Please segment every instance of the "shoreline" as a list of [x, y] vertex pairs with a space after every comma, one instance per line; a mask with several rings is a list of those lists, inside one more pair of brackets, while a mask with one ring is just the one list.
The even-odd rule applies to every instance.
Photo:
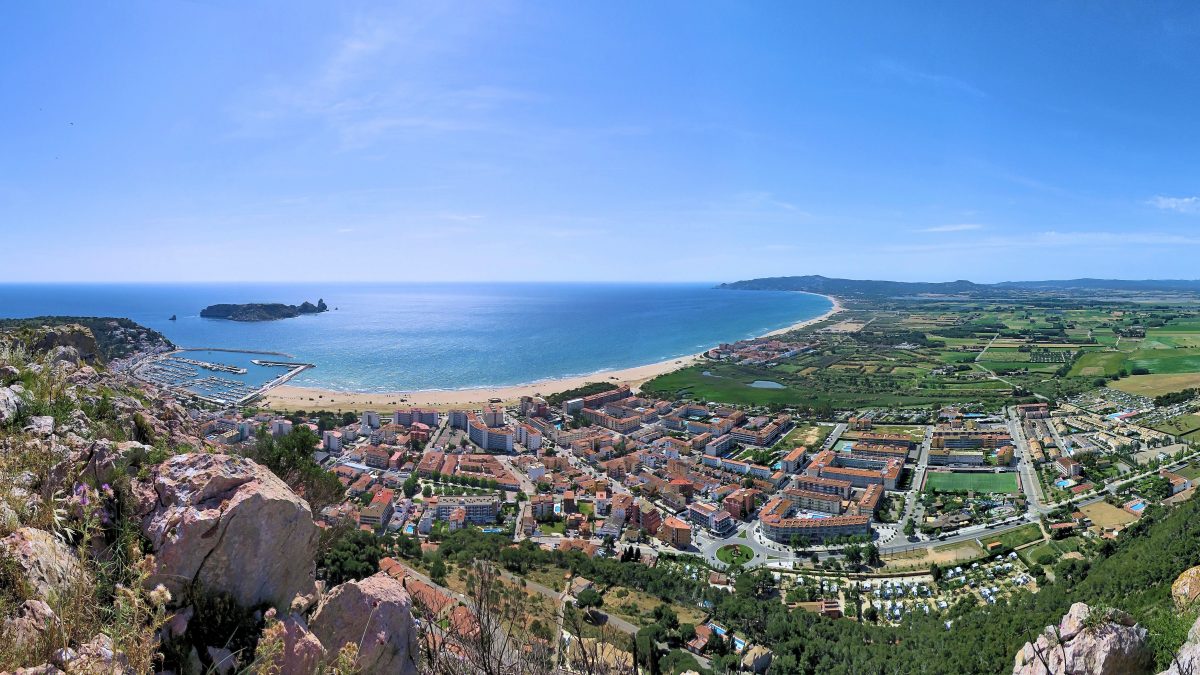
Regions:
[[[582, 386], [591, 382], [609, 382], [615, 385], [626, 384], [635, 389], [650, 379], [700, 362], [704, 357], [702, 352], [644, 365], [608, 371], [599, 371], [584, 375], [547, 379], [526, 384], [451, 390], [429, 390], [405, 392], [378, 392], [374, 393], [344, 392], [318, 388], [283, 384], [264, 393], [258, 402], [269, 409], [289, 411], [295, 410], [314, 411], [322, 410], [359, 412], [373, 408], [383, 412], [389, 407], [415, 406], [445, 410], [456, 408], [481, 406], [498, 397], [504, 405], [515, 403], [523, 396], [546, 396]], [[757, 338], [774, 337], [827, 320], [844, 309], [837, 297], [815, 293], [832, 301], [832, 307], [822, 315], [765, 333]]]

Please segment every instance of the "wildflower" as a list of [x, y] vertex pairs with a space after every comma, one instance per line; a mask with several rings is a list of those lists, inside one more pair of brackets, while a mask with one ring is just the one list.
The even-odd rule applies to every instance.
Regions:
[[165, 587], [163, 584], [158, 584], [149, 594], [149, 598], [152, 604], [156, 606], [164, 606], [171, 601], [171, 594]]
[[277, 610], [273, 607], [271, 607], [265, 612], [264, 617], [265, 620], [268, 621], [274, 620], [277, 614]]
[[114, 492], [110, 484], [105, 483], [101, 486], [101, 490], [107, 498], [113, 498]]

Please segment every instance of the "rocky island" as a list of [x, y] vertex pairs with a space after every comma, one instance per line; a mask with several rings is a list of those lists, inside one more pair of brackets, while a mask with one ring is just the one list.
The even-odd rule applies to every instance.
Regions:
[[280, 303], [215, 304], [202, 309], [199, 315], [204, 318], [214, 318], [248, 322], [267, 321], [296, 317], [305, 314], [315, 314], [329, 311], [324, 299], [319, 299], [316, 305], [306, 301], [299, 305], [291, 305]]

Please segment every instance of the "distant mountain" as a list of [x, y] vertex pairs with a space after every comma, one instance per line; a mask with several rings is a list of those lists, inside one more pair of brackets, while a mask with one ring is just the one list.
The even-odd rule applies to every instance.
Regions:
[[738, 290], [774, 290], [803, 291], [843, 296], [884, 297], [923, 295], [953, 295], [994, 296], [1022, 292], [1055, 291], [1096, 291], [1101, 290], [1151, 292], [1200, 292], [1200, 280], [1129, 280], [1088, 278], [1067, 280], [1027, 281], [1013, 281], [990, 284], [981, 284], [964, 280], [945, 282], [907, 282], [872, 280], [858, 280], [831, 278], [818, 275], [763, 278], [720, 284], [719, 288]]
[[306, 301], [299, 306], [280, 303], [217, 304], [209, 306], [200, 311], [200, 316], [204, 318], [214, 318], [248, 322], [267, 321], [294, 317], [304, 314], [314, 314], [329, 311], [322, 298], [316, 305]]

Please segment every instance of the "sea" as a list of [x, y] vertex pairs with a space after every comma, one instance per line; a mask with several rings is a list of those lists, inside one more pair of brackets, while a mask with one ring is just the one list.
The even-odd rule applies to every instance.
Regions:
[[[805, 293], [725, 290], [710, 284], [471, 283], [297, 284], [0, 284], [0, 318], [52, 315], [125, 317], [158, 331], [182, 348], [281, 352], [295, 361], [315, 364], [292, 380], [291, 384], [354, 392], [442, 390], [514, 385], [638, 366], [700, 352], [717, 344], [755, 336], [821, 315], [833, 306], [827, 297]], [[249, 323], [199, 317], [200, 309], [215, 303], [281, 302], [295, 304], [325, 300], [331, 311], [275, 321]], [[210, 350], [192, 358], [240, 366], [251, 357]]]

